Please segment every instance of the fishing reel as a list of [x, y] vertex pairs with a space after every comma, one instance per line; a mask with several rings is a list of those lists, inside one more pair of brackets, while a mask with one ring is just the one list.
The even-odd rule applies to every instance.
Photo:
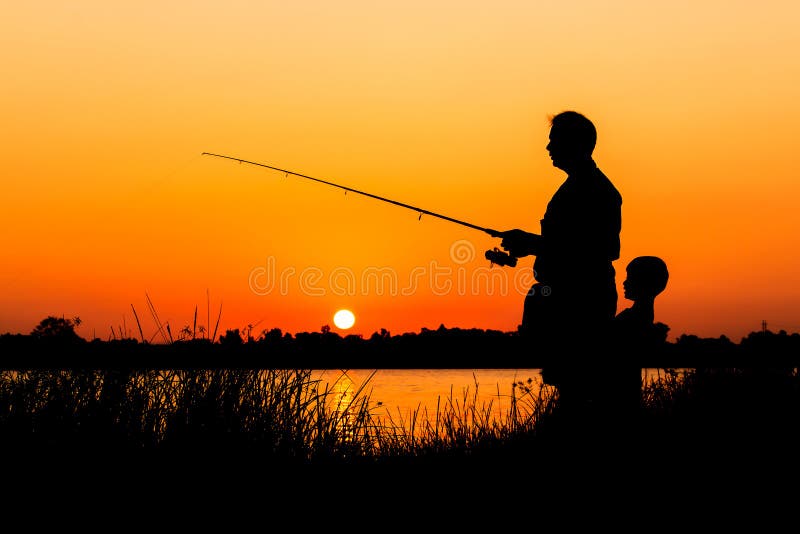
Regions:
[[518, 258], [510, 255], [496, 247], [494, 249], [485, 251], [485, 258], [491, 262], [494, 265], [516, 267]]

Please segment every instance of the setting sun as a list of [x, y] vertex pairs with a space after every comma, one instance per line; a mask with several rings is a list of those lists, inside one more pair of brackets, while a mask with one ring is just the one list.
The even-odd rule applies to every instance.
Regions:
[[336, 327], [342, 329], [348, 329], [352, 327], [355, 322], [355, 316], [351, 311], [346, 309], [338, 310], [334, 315], [333, 320]]

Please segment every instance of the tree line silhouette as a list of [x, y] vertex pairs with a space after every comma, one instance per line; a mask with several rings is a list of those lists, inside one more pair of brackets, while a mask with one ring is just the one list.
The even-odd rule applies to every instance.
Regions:
[[[0, 367], [7, 369], [38, 368], [183, 368], [221, 368], [225, 367], [342, 369], [347, 368], [537, 368], [541, 366], [537, 353], [527, 350], [520, 332], [472, 328], [448, 328], [443, 324], [435, 329], [423, 328], [418, 332], [395, 334], [384, 328], [366, 337], [354, 334], [341, 335], [325, 325], [317, 332], [288, 333], [278, 328], [265, 329], [254, 335], [252, 328], [227, 330], [217, 339], [197, 338], [179, 339], [169, 343], [153, 343], [130, 337], [86, 340], [75, 331], [81, 319], [47, 316], [28, 334], [0, 334]], [[686, 334], [652, 345], [646, 352], [636, 356], [642, 368], [744, 367], [751, 366], [796, 367], [800, 360], [800, 334], [762, 330], [749, 333], [737, 343], [723, 335], [715, 338]], [[602, 353], [598, 351], [592, 358], [611, 361], [615, 355]], [[576, 330], [575, 337], [585, 334]]]

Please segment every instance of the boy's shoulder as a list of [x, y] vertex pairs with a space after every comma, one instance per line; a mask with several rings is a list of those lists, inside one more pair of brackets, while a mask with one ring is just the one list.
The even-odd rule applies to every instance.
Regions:
[[614, 323], [614, 328], [616, 335], [632, 342], [645, 343], [662, 343], [666, 341], [669, 329], [668, 325], [660, 322], [655, 322], [651, 319], [631, 308], [627, 308], [615, 316]]
[[623, 310], [616, 315], [614, 319], [614, 322], [621, 325], [638, 324], [642, 325], [653, 324], [643, 314], [639, 313], [632, 307]]

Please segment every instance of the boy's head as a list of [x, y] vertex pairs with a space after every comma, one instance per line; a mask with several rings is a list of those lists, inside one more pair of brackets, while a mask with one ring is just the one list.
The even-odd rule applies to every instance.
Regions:
[[626, 268], [627, 277], [623, 283], [624, 297], [633, 301], [646, 298], [654, 298], [665, 289], [669, 275], [665, 262], [660, 258], [653, 256], [639, 256], [630, 261]]

